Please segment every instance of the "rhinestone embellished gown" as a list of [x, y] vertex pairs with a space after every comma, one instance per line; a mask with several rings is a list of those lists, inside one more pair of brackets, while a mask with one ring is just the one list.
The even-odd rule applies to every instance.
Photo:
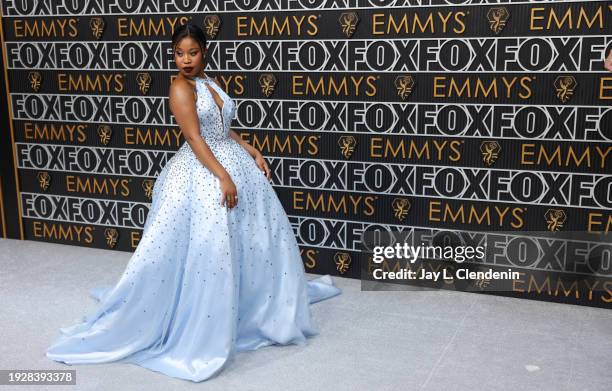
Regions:
[[[186, 141], [162, 169], [154, 185], [152, 201], [140, 241], [116, 285], [91, 288], [89, 294], [99, 301], [97, 309], [71, 326], [62, 328], [46, 354], [50, 359], [72, 365], [115, 362], [131, 363], [175, 377], [198, 382], [214, 376], [232, 361], [236, 352], [254, 350], [269, 345], [306, 344], [306, 338], [320, 333], [311, 316], [310, 304], [338, 295], [341, 291], [327, 275], [307, 281], [298, 245], [286, 213], [271, 184], [244, 148], [229, 136], [229, 125], [236, 111], [235, 102], [208, 76], [196, 79], [197, 107], [201, 133], [217, 159], [229, 173], [236, 186], [239, 199], [233, 210], [220, 205], [221, 190], [218, 179], [199, 161]], [[207, 86], [215, 90], [224, 103], [220, 109]]]

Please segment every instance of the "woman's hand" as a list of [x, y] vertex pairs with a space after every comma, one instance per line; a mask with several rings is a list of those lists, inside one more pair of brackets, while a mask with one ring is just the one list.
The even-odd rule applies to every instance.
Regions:
[[229, 175], [220, 180], [220, 185], [222, 197], [221, 200], [221, 206], [225, 206], [231, 208], [235, 207], [238, 201], [237, 189], [233, 181]]
[[271, 180], [271, 173], [265, 160], [259, 151], [255, 150], [254, 156], [253, 156], [257, 165], [260, 169], [266, 176], [269, 181]]
[[610, 50], [610, 51], [607, 58], [605, 60], [604, 65], [607, 70], [612, 71], [612, 50]]

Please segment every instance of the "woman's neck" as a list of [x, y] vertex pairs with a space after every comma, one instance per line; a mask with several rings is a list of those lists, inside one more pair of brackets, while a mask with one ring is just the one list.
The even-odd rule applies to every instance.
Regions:
[[195, 80], [195, 77], [205, 78], [207, 77], [205, 73], [202, 70], [199, 74], [193, 77], [185, 76], [187, 78], [191, 80]]

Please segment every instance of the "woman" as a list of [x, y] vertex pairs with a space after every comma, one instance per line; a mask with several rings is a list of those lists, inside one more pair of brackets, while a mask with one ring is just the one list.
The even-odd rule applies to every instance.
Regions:
[[116, 362], [133, 363], [175, 377], [196, 381], [205, 380], [221, 371], [238, 351], [254, 350], [272, 344], [306, 344], [306, 338], [319, 333], [312, 320], [309, 304], [341, 293], [328, 275], [306, 282], [300, 252], [287, 216], [269, 181], [270, 171], [262, 155], [228, 128], [237, 107], [218, 82], [203, 72], [206, 41], [203, 31], [192, 23], [177, 28], [172, 37], [173, 57], [180, 72], [170, 86], [169, 104], [186, 141], [161, 171], [154, 186], [152, 202], [141, 239], [122, 276], [115, 286], [91, 289], [91, 295], [101, 301], [98, 309], [75, 325], [63, 329], [46, 354], [51, 359], [69, 364]]

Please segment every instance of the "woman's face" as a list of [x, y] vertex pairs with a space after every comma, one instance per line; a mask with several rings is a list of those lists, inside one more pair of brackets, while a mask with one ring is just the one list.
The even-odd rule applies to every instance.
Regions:
[[199, 74], [201, 69], [205, 66], [203, 61], [204, 54], [197, 41], [190, 37], [185, 37], [179, 41], [174, 50], [174, 59], [178, 68], [184, 76], [191, 77]]

